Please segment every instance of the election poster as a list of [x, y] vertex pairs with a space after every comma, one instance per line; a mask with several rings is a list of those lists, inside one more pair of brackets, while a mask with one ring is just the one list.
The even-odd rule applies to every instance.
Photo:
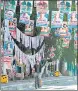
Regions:
[[65, 0], [65, 11], [62, 12], [67, 13], [71, 12], [72, 1], [71, 0], [67, 0], [66, 2]]
[[11, 41], [11, 38], [9, 30], [9, 20], [5, 19], [5, 24], [4, 37], [4, 42], [7, 41]]
[[9, 30], [11, 34], [12, 37], [16, 39], [16, 34], [17, 22], [17, 18], [13, 18], [13, 20], [11, 21], [9, 21]]
[[32, 35], [33, 34], [34, 24], [34, 20], [30, 20], [30, 23], [25, 25], [25, 35]]
[[26, 13], [26, 1], [20, 1], [20, 15], [22, 13]]
[[63, 40], [62, 47], [66, 48], [70, 48], [69, 47], [70, 40], [67, 38], [63, 38]]
[[50, 28], [48, 27], [41, 27], [41, 29], [40, 36], [44, 36], [49, 37], [50, 32]]
[[27, 4], [26, 6], [26, 1], [21, 1], [20, 10], [20, 18], [19, 22], [25, 24], [29, 24], [30, 16], [30, 15], [31, 14], [27, 13], [26, 8]]
[[37, 12], [39, 12], [43, 13], [47, 12], [49, 8], [48, 3], [48, 1], [46, 0], [39, 0], [37, 1], [36, 2], [36, 8]]
[[33, 2], [34, 1], [26, 1], [26, 12], [31, 15], [32, 14]]
[[57, 3], [57, 7], [60, 12], [65, 13], [69, 13], [71, 11], [72, 1], [70, 0], [71, 1], [67, 0], [67, 1], [62, 0], [58, 0]]
[[37, 15], [36, 26], [41, 27], [47, 27], [48, 25], [49, 12], [48, 10], [47, 12], [43, 14], [44, 13], [41, 13], [37, 12]]
[[11, 62], [12, 64], [13, 57], [7, 56], [5, 56], [3, 57], [4, 65], [6, 65], [5, 69], [11, 69], [12, 67]]
[[78, 16], [77, 11], [71, 11], [68, 15], [68, 25], [73, 28], [76, 28], [77, 26], [77, 22]]
[[3, 18], [10, 20], [12, 20], [14, 15], [14, 11], [12, 10], [5, 10], [5, 16], [4, 14], [5, 17]]
[[5, 19], [12, 20], [13, 19], [16, 8], [16, 3], [13, 5], [8, 2], [9, 3], [5, 5], [4, 13], [4, 17]]
[[14, 43], [12, 42], [4, 42], [3, 49], [4, 47], [4, 56], [13, 56]]
[[70, 29], [67, 22], [63, 22], [62, 26], [59, 28], [55, 28], [54, 32], [55, 30], [55, 36], [65, 38], [69, 38], [70, 41], [71, 37], [71, 31], [72, 33], [71, 27]]
[[58, 28], [62, 26], [63, 18], [63, 13], [62, 13], [59, 11], [52, 11], [51, 22], [51, 28]]
[[1, 10], [3, 10], [4, 2], [5, 1], [1, 1], [0, 6]]
[[32, 14], [33, 2], [34, 1], [20, 1], [20, 14], [23, 13], [28, 13], [30, 16]]
[[60, 36], [63, 37], [67, 36], [69, 28], [68, 30], [68, 27], [67, 22], [61, 22], [63, 23], [62, 26], [59, 31]]
[[22, 13], [20, 14], [20, 18], [19, 22], [25, 24], [29, 24], [30, 20], [30, 15], [26, 13]]

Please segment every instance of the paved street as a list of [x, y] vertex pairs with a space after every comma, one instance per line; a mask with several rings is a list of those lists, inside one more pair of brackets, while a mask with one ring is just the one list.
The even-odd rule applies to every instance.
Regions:
[[[61, 76], [59, 77], [47, 77], [42, 79], [42, 84], [43, 84], [41, 88], [37, 89], [38, 90], [77, 90], [77, 78], [75, 77]], [[7, 84], [2, 84], [1, 88], [3, 89], [1, 90], [34, 90], [35, 89], [34, 84], [34, 79], [29, 79], [27, 80], [23, 80], [14, 82], [10, 82]]]

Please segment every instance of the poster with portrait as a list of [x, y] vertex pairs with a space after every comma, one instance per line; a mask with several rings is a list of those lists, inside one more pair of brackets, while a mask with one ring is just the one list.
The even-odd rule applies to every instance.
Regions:
[[9, 21], [9, 30], [12, 37], [16, 39], [16, 34], [17, 22], [17, 18], [13, 18], [13, 20]]
[[36, 26], [40, 27], [44, 26], [42, 27], [47, 27], [48, 25], [49, 12], [48, 10], [47, 12], [43, 14], [44, 13], [41, 13], [37, 12], [37, 15]]
[[32, 35], [33, 34], [34, 24], [34, 20], [30, 20], [30, 23], [25, 25], [25, 35]]
[[12, 42], [4, 42], [3, 49], [4, 47], [4, 56], [12, 56], [13, 55], [14, 43]]
[[75, 28], [77, 27], [77, 22], [78, 16], [77, 11], [71, 11], [68, 15], [68, 23], [70, 27]]
[[3, 10], [4, 2], [5, 1], [1, 1], [0, 6], [1, 10]]
[[62, 26], [59, 31], [59, 35], [62, 37], [64, 37], [68, 36], [69, 33], [68, 22], [63, 22]]
[[62, 47], [66, 48], [70, 48], [69, 47], [70, 40], [67, 38], [63, 38], [63, 40]]
[[57, 3], [57, 7], [60, 12], [65, 13], [69, 13], [71, 10], [72, 1], [70, 0], [65, 1], [63, 0], [58, 0]]
[[46, 13], [44, 12], [48, 11], [49, 7], [48, 5], [48, 1], [46, 0], [39, 0], [37, 1], [36, 2], [36, 8], [37, 12]]
[[62, 26], [63, 18], [63, 13], [62, 13], [59, 11], [52, 11], [51, 22], [51, 27], [54, 28], [58, 28]]
[[57, 8], [59, 9], [61, 7], [61, 3], [64, 1], [58, 0], [57, 3]]
[[31, 15], [32, 14], [33, 2], [34, 1], [26, 1], [26, 12]]
[[33, 2], [34, 1], [20, 1], [20, 13], [28, 13], [30, 16], [32, 14]]
[[60, 28], [56, 28], [54, 30], [55, 32], [55, 36], [60, 37], [60, 36], [59, 32]]
[[72, 1], [71, 0], [67, 0], [66, 2], [65, 0], [65, 11], [62, 12], [67, 13], [71, 12]]
[[55, 36], [60, 37], [67, 38], [71, 39], [71, 33], [72, 31], [69, 27], [67, 22], [63, 22], [62, 26], [59, 28], [55, 28]]
[[11, 69], [12, 67], [11, 62], [12, 64], [13, 57], [8, 56], [4, 56], [3, 58], [4, 64], [6, 64], [5, 70], [6, 69]]
[[8, 20], [12, 20], [14, 15], [14, 11], [12, 10], [6, 10], [4, 11], [5, 13], [4, 14], [4, 18]]
[[5, 19], [5, 23], [4, 36], [4, 42], [7, 41], [11, 41], [11, 38], [9, 30], [9, 20]]
[[27, 13], [26, 7], [27, 7], [26, 1], [20, 1], [20, 18], [19, 22], [25, 24], [29, 24], [30, 17], [30, 13]]
[[20, 18], [19, 22], [25, 24], [29, 24], [30, 20], [30, 15], [27, 13], [22, 13], [20, 14]]
[[20, 15], [22, 13], [26, 13], [26, 1], [20, 1]]
[[16, 8], [16, 3], [13, 5], [9, 3], [6, 5], [5, 4], [4, 13], [4, 18], [10, 20], [12, 20], [13, 19]]
[[50, 28], [48, 27], [41, 27], [41, 29], [40, 36], [44, 36], [48, 37], [50, 33]]

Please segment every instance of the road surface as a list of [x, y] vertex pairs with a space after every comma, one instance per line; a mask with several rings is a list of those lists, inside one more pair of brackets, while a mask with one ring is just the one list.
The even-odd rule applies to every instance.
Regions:
[[[77, 77], [75, 76], [61, 76], [59, 77], [48, 77], [42, 78], [42, 87], [36, 90], [77, 90]], [[12, 82], [14, 81], [8, 81], [10, 82], [6, 84], [2, 84], [1, 86], [1, 90], [35, 90], [34, 79], [35, 78], [30, 78], [32, 79], [23, 80], [19, 80]]]

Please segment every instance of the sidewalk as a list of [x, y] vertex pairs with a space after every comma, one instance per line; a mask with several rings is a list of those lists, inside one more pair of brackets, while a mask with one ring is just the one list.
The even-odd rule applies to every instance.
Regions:
[[[42, 87], [38, 89], [42, 90], [41, 89], [47, 90], [50, 89], [48, 90], [59, 89], [66, 89], [66, 87], [69, 91], [69, 89], [73, 89], [73, 90], [77, 88], [77, 77], [67, 76], [62, 76], [58, 77], [46, 77], [42, 78]], [[7, 84], [2, 84], [1, 86], [2, 90], [35, 90], [35, 83], [34, 85], [35, 81], [34, 83], [34, 78], [30, 79], [24, 80], [18, 80], [15, 82], [9, 81], [9, 83]]]

